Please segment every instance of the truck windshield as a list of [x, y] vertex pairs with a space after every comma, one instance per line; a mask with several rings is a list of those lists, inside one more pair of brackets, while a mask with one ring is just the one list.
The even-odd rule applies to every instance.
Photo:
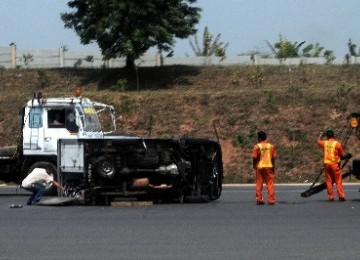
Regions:
[[99, 132], [102, 130], [101, 129], [97, 116], [96, 112], [93, 106], [85, 104], [83, 104], [82, 107], [81, 115], [83, 120], [82, 121], [84, 127], [84, 131], [89, 132]]

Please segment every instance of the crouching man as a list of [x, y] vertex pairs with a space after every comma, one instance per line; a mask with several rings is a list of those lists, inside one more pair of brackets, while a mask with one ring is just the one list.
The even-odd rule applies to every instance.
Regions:
[[64, 191], [64, 187], [63, 187], [57, 182], [53, 179], [53, 174], [52, 176], [53, 169], [51, 166], [47, 166], [44, 170], [44, 168], [36, 168], [22, 181], [22, 185], [21, 186], [25, 189], [30, 191], [33, 193], [30, 197], [27, 202], [27, 205], [30, 205], [38, 203], [44, 194], [46, 190], [46, 188], [50, 183]]

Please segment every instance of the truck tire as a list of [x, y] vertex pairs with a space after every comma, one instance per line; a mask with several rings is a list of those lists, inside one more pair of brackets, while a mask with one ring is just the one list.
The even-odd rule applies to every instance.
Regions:
[[[31, 165], [31, 167], [29, 167], [27, 174], [28, 175], [36, 168], [45, 168], [50, 165], [53, 169], [54, 174], [53, 175], [53, 179], [56, 181], [58, 181], [58, 175], [56, 166], [53, 163], [45, 161], [38, 161]], [[53, 195], [53, 196], [57, 195], [57, 190], [55, 186], [51, 184], [46, 188], [45, 196], [46, 195]]]
[[212, 177], [212, 183], [211, 187], [210, 200], [216, 200], [220, 198], [222, 191], [222, 190], [223, 170], [221, 161], [221, 157], [218, 157], [216, 161], [213, 166], [212, 171], [213, 172]]
[[[211, 191], [210, 200], [218, 200], [216, 199], [220, 198], [222, 191], [222, 179], [221, 175], [217, 172], [213, 174], [215, 175], [214, 176], [211, 187]], [[214, 171], [217, 171], [217, 168], [216, 170], [214, 166]]]
[[115, 163], [113, 159], [114, 158], [109, 157], [108, 159], [107, 157], [99, 160], [98, 159], [97, 166], [97, 171], [101, 177], [105, 178], [106, 179], [112, 179], [115, 175], [116, 174]]

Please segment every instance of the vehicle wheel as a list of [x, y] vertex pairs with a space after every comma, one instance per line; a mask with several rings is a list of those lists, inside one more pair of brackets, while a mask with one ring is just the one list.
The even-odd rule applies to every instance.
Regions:
[[[38, 161], [40, 162], [36, 162], [33, 164], [31, 166], [28, 170], [27, 175], [28, 175], [36, 168], [44, 168], [44, 169], [49, 166], [51, 166], [53, 170], [53, 179], [56, 181], [58, 181], [58, 175], [56, 166], [53, 163], [44, 161]], [[53, 184], [49, 184], [46, 188], [45, 195], [53, 195], [53, 196], [57, 195], [57, 189]]]
[[221, 195], [222, 191], [222, 175], [217, 163], [213, 165], [212, 181], [210, 198], [210, 200], [214, 200], [218, 199]]
[[115, 169], [114, 161], [112, 159], [108, 158], [100, 160], [97, 164], [97, 170], [100, 176], [105, 178], [110, 179], [114, 177], [116, 172]]

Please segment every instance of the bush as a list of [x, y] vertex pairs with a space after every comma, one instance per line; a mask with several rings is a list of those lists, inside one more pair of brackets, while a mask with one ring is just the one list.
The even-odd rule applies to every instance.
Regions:
[[37, 72], [38, 76], [38, 79], [39, 85], [42, 89], [43, 88], [49, 85], [50, 80], [45, 70], [38, 70]]
[[126, 91], [128, 82], [127, 83], [127, 79], [119, 79], [116, 83], [116, 85], [111, 86], [110, 89], [111, 91], [115, 91], [122, 92]]

